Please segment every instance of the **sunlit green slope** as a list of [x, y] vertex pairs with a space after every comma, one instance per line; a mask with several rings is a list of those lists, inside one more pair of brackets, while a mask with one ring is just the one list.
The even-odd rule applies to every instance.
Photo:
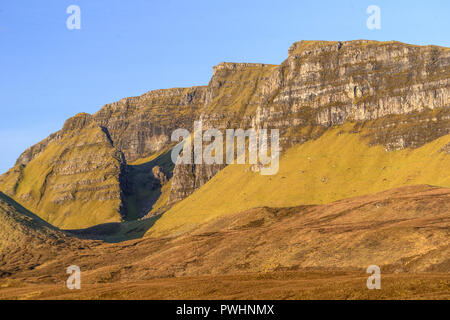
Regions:
[[293, 206], [303, 204], [323, 204], [350, 197], [372, 193], [400, 186], [426, 184], [450, 187], [450, 155], [440, 149], [450, 143], [450, 135], [444, 136], [416, 149], [407, 149], [388, 152], [381, 146], [371, 146], [358, 134], [351, 133], [353, 125], [348, 125], [332, 129], [316, 140], [312, 140], [304, 144], [295, 146], [288, 150], [281, 156], [279, 173], [272, 176], [263, 176], [249, 169], [249, 165], [230, 165], [220, 172], [215, 177], [189, 197], [177, 204], [162, 216], [148, 233], [152, 236], [174, 234], [190, 230], [210, 219], [255, 207], [265, 206], [278, 207]]

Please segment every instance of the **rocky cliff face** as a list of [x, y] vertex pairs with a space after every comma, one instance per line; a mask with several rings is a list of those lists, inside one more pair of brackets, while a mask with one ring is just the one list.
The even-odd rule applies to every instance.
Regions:
[[254, 63], [231, 63], [223, 62], [213, 68], [213, 75], [207, 88], [207, 92], [205, 104], [202, 110], [201, 117], [205, 129], [213, 127], [218, 129], [241, 128], [250, 128], [255, 117], [257, 108], [260, 106], [264, 98], [263, 91], [271, 75], [278, 66]]
[[[396, 42], [380, 42], [361, 40], [344, 42], [327, 42], [305, 41], [295, 43], [289, 50], [289, 57], [272, 74], [263, 91], [265, 95], [265, 102], [258, 108], [256, 116], [256, 125], [282, 128], [289, 133], [288, 143], [303, 141], [301, 127], [316, 125], [327, 127], [341, 124], [348, 120], [361, 122], [383, 118], [392, 119], [392, 115], [401, 115], [424, 112], [423, 116], [417, 116], [409, 121], [412, 127], [412, 123], [421, 123], [421, 127], [428, 128], [422, 123], [434, 123], [432, 127], [440, 127], [440, 130], [434, 129], [427, 141], [449, 132], [450, 80], [450, 49], [430, 46], [424, 47], [408, 45]], [[409, 141], [404, 147], [424, 144], [423, 136], [416, 142], [409, 133], [403, 139]], [[394, 144], [402, 137], [394, 133], [392, 141], [379, 140], [386, 144]], [[444, 109], [437, 112], [439, 117], [428, 111], [436, 109]], [[375, 125], [380, 128], [380, 121]]]
[[[222, 63], [214, 68], [214, 73], [207, 90], [206, 104], [201, 115], [205, 128], [276, 128], [281, 130], [282, 148], [317, 138], [329, 127], [342, 124], [346, 121], [360, 121], [360, 129], [365, 131], [372, 144], [382, 144], [389, 150], [418, 147], [450, 132], [450, 50], [446, 48], [413, 46], [395, 42], [380, 42], [360, 40], [344, 42], [303, 41], [291, 46], [287, 59], [280, 66], [242, 63]], [[191, 166], [175, 167], [171, 198], [172, 202], [183, 199], [214, 176], [224, 166]]]
[[[450, 132], [450, 49], [431, 46], [422, 47], [393, 42], [380, 42], [360, 40], [343, 42], [305, 41], [296, 43], [289, 48], [288, 57], [280, 66], [272, 65], [241, 63], [222, 63], [214, 68], [213, 76], [208, 86], [151, 91], [139, 97], [126, 98], [105, 106], [93, 116], [83, 114], [68, 120], [63, 129], [25, 151], [18, 160], [15, 167], [0, 178], [0, 190], [29, 206], [45, 219], [59, 226], [79, 227], [127, 217], [127, 207], [133, 207], [133, 190], [151, 185], [152, 190], [141, 190], [144, 197], [156, 190], [154, 181], [171, 178], [171, 191], [167, 202], [174, 203], [188, 196], [222, 169], [224, 165], [165, 165], [161, 158], [155, 159], [151, 156], [171, 149], [170, 135], [174, 129], [185, 128], [192, 132], [194, 120], [202, 120], [204, 130], [212, 127], [223, 130], [229, 128], [280, 128], [282, 148], [317, 138], [330, 127], [349, 121], [358, 122], [356, 128], [366, 135], [370, 144], [382, 144], [389, 150], [418, 147]], [[148, 180], [136, 182], [136, 173], [148, 169]], [[156, 164], [160, 167], [156, 178], [152, 172]], [[102, 210], [98, 211], [95, 201], [101, 201]], [[127, 165], [139, 162], [141, 166], [132, 168]], [[144, 209], [135, 208], [141, 217]], [[150, 209], [147, 202], [144, 212]], [[124, 193], [127, 200], [124, 207]]]
[[179, 128], [185, 128], [191, 131], [194, 120], [198, 119], [201, 107], [204, 103], [206, 98], [206, 87], [195, 87], [193, 88], [180, 88], [151, 91], [139, 97], [126, 98], [114, 103], [106, 105], [93, 116], [100, 127], [104, 128], [108, 133], [115, 146], [124, 153], [127, 162], [131, 162], [151, 155], [169, 146], [172, 131]]
[[[206, 98], [198, 119], [202, 121], [203, 130], [214, 128], [221, 130], [223, 133], [227, 129], [247, 129], [252, 127], [257, 109], [263, 100], [262, 89], [277, 66], [253, 63], [229, 63], [223, 62], [213, 68], [213, 76], [206, 90]], [[170, 196], [168, 202], [172, 204], [185, 198], [212, 178], [218, 172], [226, 165], [216, 164], [212, 165], [198, 164], [186, 165], [182, 164], [176, 166], [174, 170]]]

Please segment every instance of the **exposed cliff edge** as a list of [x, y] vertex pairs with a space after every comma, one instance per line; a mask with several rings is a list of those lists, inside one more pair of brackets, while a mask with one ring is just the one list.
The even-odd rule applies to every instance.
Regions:
[[[287, 59], [280, 65], [241, 63], [222, 63], [215, 67], [212, 78], [207, 86], [155, 90], [138, 97], [125, 98], [118, 102], [106, 105], [94, 115], [80, 114], [68, 120], [62, 129], [25, 151], [12, 169], [0, 177], [0, 190], [56, 226], [70, 229], [140, 217], [156, 209], [160, 210], [187, 197], [222, 169], [222, 165], [187, 165], [172, 167], [164, 154], [174, 145], [169, 141], [173, 129], [185, 128], [191, 131], [195, 120], [202, 119], [204, 128], [280, 128], [282, 149], [317, 138], [331, 127], [350, 121], [358, 123], [355, 127], [366, 135], [370, 145], [383, 145], [387, 151], [408, 148], [417, 148], [450, 132], [450, 49], [436, 46], [417, 46], [400, 43], [359, 40], [342, 42], [303, 41], [293, 44], [289, 50]], [[151, 172], [155, 166], [159, 167], [157, 177]], [[143, 169], [148, 170], [148, 175], [143, 174]]]

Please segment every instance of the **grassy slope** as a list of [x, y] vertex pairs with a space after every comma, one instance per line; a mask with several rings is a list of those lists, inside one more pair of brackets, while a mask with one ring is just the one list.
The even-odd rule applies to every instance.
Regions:
[[350, 197], [372, 193], [400, 186], [426, 184], [450, 187], [450, 177], [446, 172], [450, 166], [450, 157], [439, 150], [450, 141], [450, 135], [442, 137], [417, 149], [388, 152], [381, 146], [369, 147], [359, 134], [351, 134], [352, 125], [346, 125], [329, 131], [320, 138], [291, 148], [282, 155], [278, 174], [271, 176], [264, 176], [250, 171], [246, 165], [230, 165], [220, 172], [209, 182], [189, 197], [177, 204], [160, 218], [148, 233], [152, 236], [159, 236], [187, 231], [210, 219], [255, 207], [265, 206], [278, 207], [294, 206], [302, 204], [322, 204]]
[[215, 75], [216, 81], [221, 81], [220, 89], [214, 91], [215, 95], [213, 101], [202, 111], [205, 113], [211, 112], [232, 113], [236, 113], [239, 119], [246, 114], [250, 115], [255, 112], [259, 101], [259, 92], [262, 88], [259, 84], [260, 80], [269, 77], [274, 70], [279, 66], [277, 65], [267, 65], [262, 66], [256, 65], [254, 66], [250, 65], [240, 69], [239, 71], [221, 70]]
[[[81, 228], [107, 222], [117, 222], [121, 220], [118, 210], [120, 203], [120, 199], [102, 200], [94, 200], [87, 201], [75, 199], [66, 202], [62, 205], [55, 204], [53, 200], [58, 197], [58, 191], [52, 186], [59, 185], [69, 185], [79, 181], [96, 180], [95, 187], [100, 189], [112, 186], [118, 188], [119, 183], [116, 175], [111, 174], [118, 170], [118, 162], [111, 160], [113, 149], [102, 141], [104, 134], [99, 127], [83, 129], [78, 135], [67, 138], [62, 142], [53, 142], [25, 167], [15, 190], [14, 197], [39, 216], [51, 224], [61, 228]], [[117, 169], [112, 167], [104, 170], [92, 170], [75, 174], [54, 176], [52, 171], [58, 161], [71, 161], [81, 157], [88, 159], [94, 159], [98, 155], [107, 156], [109, 161], [117, 166]], [[16, 182], [16, 176], [6, 173], [0, 185], [0, 190], [11, 190]], [[92, 193], [92, 191], [82, 191], [81, 185], [77, 193], [82, 194]], [[79, 147], [73, 147], [81, 144]]]

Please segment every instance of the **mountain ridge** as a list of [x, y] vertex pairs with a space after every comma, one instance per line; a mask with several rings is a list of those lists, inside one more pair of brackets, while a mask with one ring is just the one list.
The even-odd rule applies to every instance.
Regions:
[[[234, 293], [240, 292], [242, 283], [251, 278], [256, 277], [258, 287], [272, 288], [276, 279], [290, 279], [299, 273], [318, 279], [326, 275], [328, 286], [335, 281], [334, 275], [347, 275], [354, 279], [353, 289], [364, 295], [367, 276], [364, 272], [368, 265], [377, 264], [382, 268], [384, 283], [381, 291], [386, 298], [399, 296], [398, 289], [411, 291], [407, 296], [412, 297], [433, 292], [444, 298], [448, 297], [449, 247], [449, 224], [448, 220], [450, 189], [424, 185], [417, 185], [392, 189], [370, 195], [354, 197], [322, 205], [307, 205], [280, 208], [266, 207], [254, 208], [204, 222], [186, 234], [156, 238], [146, 237], [112, 244], [82, 240], [67, 242], [58, 248], [51, 251], [30, 245], [25, 251], [20, 251], [1, 260], [0, 297], [6, 296], [19, 298], [67, 296], [73, 295], [84, 298], [130, 297], [132, 291], [164, 281], [168, 284], [179, 281], [189, 282], [196, 277], [209, 277], [211, 285], [209, 289], [217, 298], [222, 296], [231, 288], [221, 285], [220, 278], [238, 279], [240, 289], [232, 289]], [[83, 271], [83, 290], [76, 293], [70, 292], [60, 284], [68, 278], [65, 269], [72, 264], [78, 265]], [[281, 289], [280, 294], [289, 295], [296, 291], [290, 286]], [[342, 287], [330, 289], [335, 298], [341, 296]], [[155, 289], [140, 294], [137, 298], [151, 297]], [[410, 288], [408, 277], [421, 280]], [[260, 296], [271, 296], [270, 291], [264, 293], [258, 291]], [[183, 285], [177, 285], [175, 290], [183, 292]], [[397, 289], [389, 289], [393, 280]], [[193, 298], [197, 291], [190, 288]], [[160, 297], [170, 295], [166, 290]], [[309, 295], [320, 296], [319, 291]], [[253, 290], [246, 288], [247, 295]], [[122, 292], [112, 294], [111, 290]], [[432, 285], [430, 276], [435, 278]]]
[[[180, 128], [191, 129], [194, 120], [202, 120], [205, 128], [254, 128], [275, 127], [280, 129], [282, 152], [290, 147], [321, 137], [329, 128], [356, 120], [371, 138], [370, 145], [383, 145], [388, 150], [416, 148], [450, 133], [450, 49], [445, 47], [408, 45], [398, 42], [380, 42], [365, 40], [350, 41], [303, 41], [294, 43], [288, 50], [288, 58], [279, 65], [223, 62], [213, 68], [213, 76], [207, 86], [153, 90], [137, 97], [124, 98], [117, 102], [105, 105], [93, 115], [82, 113], [67, 120], [62, 129], [25, 151], [12, 169], [0, 177], [0, 189], [59, 227], [76, 229], [103, 223], [125, 220], [136, 215], [143, 216], [155, 209], [144, 199], [132, 199], [131, 195], [138, 193], [144, 196], [161, 194], [163, 186], [151, 172], [141, 174], [138, 182], [130, 172], [134, 172], [130, 164], [169, 150], [174, 145], [170, 140], [171, 131]], [[171, 177], [170, 190], [164, 193], [164, 202], [157, 205], [165, 210], [190, 195], [224, 168], [220, 165], [182, 165], [173, 167], [162, 165], [164, 176]], [[71, 133], [79, 130], [84, 133], [84, 157], [76, 156], [83, 148], [72, 144]], [[107, 200], [100, 209], [91, 205], [96, 199]], [[99, 144], [103, 145], [100, 158], [94, 155]], [[36, 189], [27, 191], [23, 181], [29, 186], [32, 180]], [[66, 146], [66, 154], [51, 151]], [[85, 175], [80, 171], [81, 166], [90, 172]], [[81, 187], [76, 180], [81, 181], [90, 187]]]

